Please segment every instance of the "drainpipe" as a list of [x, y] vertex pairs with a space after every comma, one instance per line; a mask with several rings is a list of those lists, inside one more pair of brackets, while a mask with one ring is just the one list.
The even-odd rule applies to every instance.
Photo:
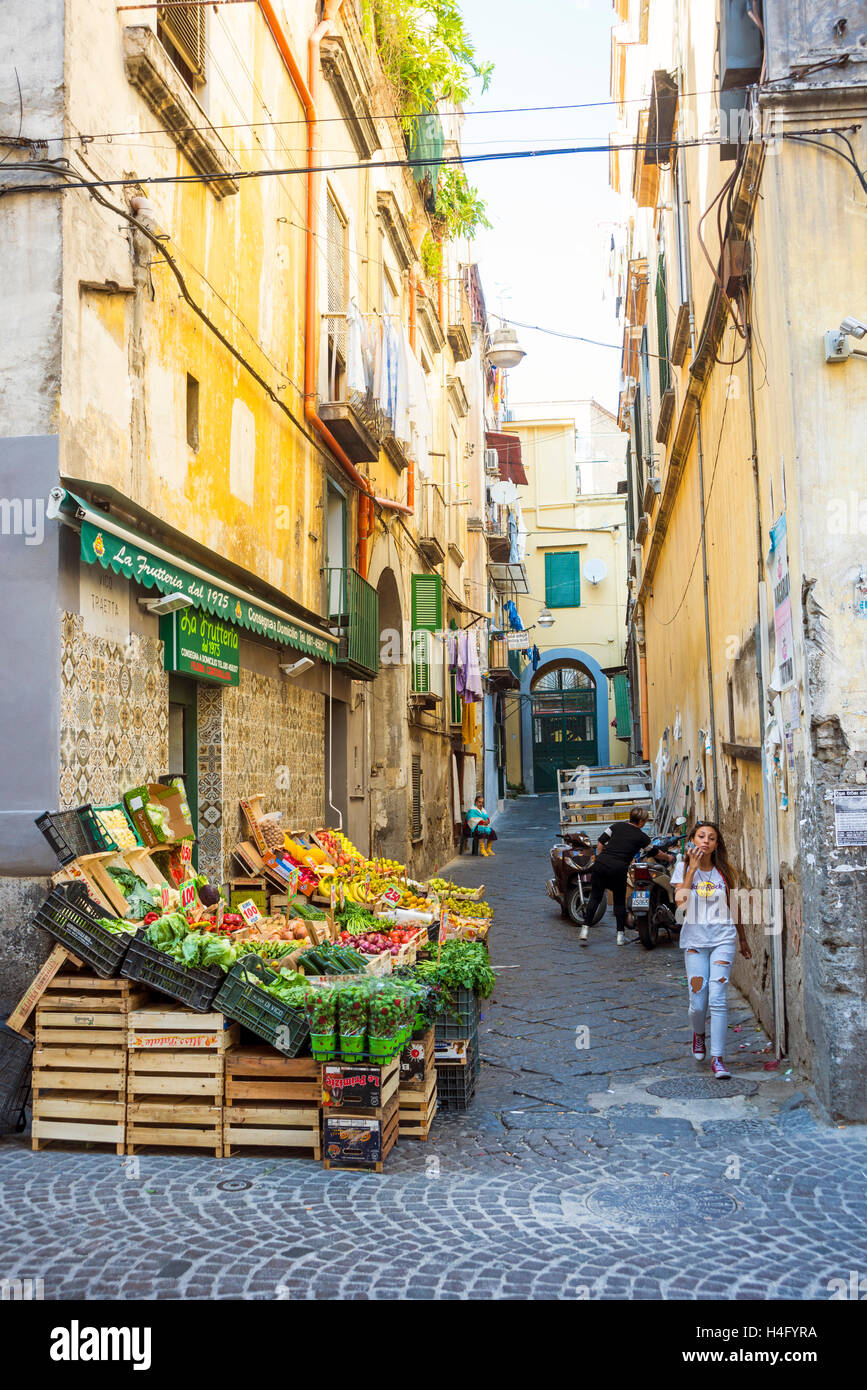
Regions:
[[650, 761], [649, 726], [649, 709], [646, 664], [646, 647], [643, 605], [636, 605], [634, 623], [638, 656], [639, 670], [640, 721], [642, 745], [641, 751], [643, 760]]

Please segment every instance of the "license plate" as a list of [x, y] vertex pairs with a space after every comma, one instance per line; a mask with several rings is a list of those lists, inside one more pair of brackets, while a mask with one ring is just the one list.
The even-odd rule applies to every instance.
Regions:
[[650, 893], [649, 889], [633, 890], [631, 902], [631, 907], [633, 911], [640, 910], [648, 910], [650, 903]]

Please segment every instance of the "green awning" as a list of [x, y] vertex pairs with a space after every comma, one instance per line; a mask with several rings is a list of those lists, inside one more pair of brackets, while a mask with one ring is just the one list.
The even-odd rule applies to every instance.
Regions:
[[625, 673], [614, 674], [613, 680], [616, 720], [616, 737], [627, 739], [631, 736], [631, 724], [629, 702], [628, 677]]
[[328, 633], [317, 629], [191, 562], [164, 549], [151, 538], [138, 536], [132, 529], [64, 489], [57, 488], [52, 495], [53, 515], [58, 516], [63, 512], [76, 516], [81, 526], [81, 557], [87, 564], [97, 564], [148, 588], [155, 588], [162, 594], [184, 595], [196, 607], [235, 625], [328, 662], [335, 662], [337, 654], [337, 640]]

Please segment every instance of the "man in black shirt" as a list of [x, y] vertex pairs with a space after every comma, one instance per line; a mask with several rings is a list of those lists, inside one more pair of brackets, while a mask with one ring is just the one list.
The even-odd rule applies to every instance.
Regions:
[[[641, 827], [648, 821], [647, 811], [636, 807], [630, 813], [628, 822], [614, 822], [607, 831], [600, 835], [591, 880], [591, 894], [585, 913], [585, 924], [581, 929], [579, 939], [584, 946], [588, 943], [589, 925], [593, 920], [606, 890], [611, 890], [617, 929], [617, 945], [625, 944], [626, 906], [625, 900], [628, 868], [637, 853], [651, 844], [651, 840]], [[669, 859], [661, 850], [650, 853]]]

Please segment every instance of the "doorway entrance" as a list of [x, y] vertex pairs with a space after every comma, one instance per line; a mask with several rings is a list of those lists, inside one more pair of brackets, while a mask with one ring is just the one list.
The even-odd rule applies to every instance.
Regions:
[[577, 662], [565, 662], [541, 673], [531, 687], [534, 783], [536, 793], [556, 792], [557, 788], [557, 772], [581, 765], [592, 766], [598, 765], [598, 749], [596, 715], [596, 687], [592, 676]]
[[192, 823], [195, 829], [197, 838], [193, 845], [192, 858], [194, 864], [198, 869], [198, 741], [197, 718], [197, 686], [194, 681], [175, 674], [169, 674], [169, 776], [183, 776]]

